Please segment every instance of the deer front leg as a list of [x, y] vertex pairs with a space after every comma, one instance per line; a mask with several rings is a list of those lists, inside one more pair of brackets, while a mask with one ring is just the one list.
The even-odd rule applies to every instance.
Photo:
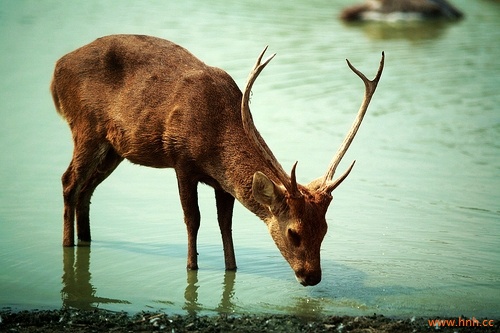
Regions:
[[188, 241], [187, 269], [194, 270], [198, 270], [197, 258], [198, 254], [197, 249], [197, 236], [200, 225], [201, 216], [198, 205], [197, 182], [192, 180], [188, 175], [185, 175], [181, 172], [177, 172], [178, 183], [180, 199], [184, 214], [184, 221], [187, 227]]
[[216, 204], [218, 217], [218, 221], [222, 237], [224, 254], [225, 262], [225, 266], [226, 270], [236, 270], [236, 263], [232, 235], [232, 219], [234, 203], [235, 200], [233, 196], [224, 191], [215, 189]]

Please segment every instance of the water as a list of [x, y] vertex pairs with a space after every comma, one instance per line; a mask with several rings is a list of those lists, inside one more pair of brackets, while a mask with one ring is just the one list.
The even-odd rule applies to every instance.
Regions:
[[[0, 306], [16, 309], [89, 308], [97, 307], [117, 311], [165, 310], [171, 313], [282, 313], [312, 316], [319, 314], [382, 314], [392, 316], [423, 315], [497, 317], [500, 304], [500, 163], [498, 158], [500, 150], [500, 62], [500, 6], [492, 1], [454, 1], [466, 14], [466, 20], [453, 23], [344, 25], [335, 16], [350, 1], [220, 2], [117, 2], [3, 1], [0, 5], [0, 113]], [[258, 79], [253, 91], [252, 108], [257, 126], [282, 164], [288, 168], [298, 159], [298, 181], [305, 183], [323, 174], [354, 117], [363, 94], [362, 83], [346, 68], [345, 57], [372, 78], [383, 50], [386, 54], [386, 69], [362, 127], [341, 167], [356, 159], [356, 167], [338, 191], [328, 213], [329, 231], [322, 246], [323, 281], [316, 287], [301, 287], [269, 236], [264, 224], [239, 204], [235, 206], [234, 237], [239, 271], [225, 273], [212, 189], [200, 187], [202, 218], [199, 245], [199, 272], [186, 272], [186, 236], [173, 170], [155, 170], [124, 163], [95, 192], [91, 211], [93, 242], [91, 248], [62, 249], [62, 201], [60, 177], [70, 160], [72, 148], [68, 126], [56, 114], [48, 90], [54, 62], [62, 55], [97, 38], [112, 33], [141, 33], [167, 38], [186, 47], [205, 62], [226, 69], [242, 87], [257, 55], [265, 45], [278, 54]]]

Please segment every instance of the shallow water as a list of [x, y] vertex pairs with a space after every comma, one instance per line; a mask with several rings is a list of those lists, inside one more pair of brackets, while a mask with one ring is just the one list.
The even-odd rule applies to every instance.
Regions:
[[[282, 313], [312, 316], [319, 314], [362, 314], [497, 317], [500, 306], [500, 106], [500, 62], [500, 5], [492, 0], [454, 1], [466, 14], [465, 21], [449, 22], [344, 25], [335, 16], [351, 1], [221, 2], [183, 2], [150, 1], [146, 4], [116, 2], [4, 1], [0, 3], [0, 104], [0, 306], [21, 309], [73, 307], [131, 311], [163, 310], [175, 313]], [[266, 44], [277, 56], [258, 79], [253, 91], [252, 108], [256, 125], [282, 164], [288, 168], [298, 159], [298, 181], [306, 183], [322, 174], [353, 119], [363, 95], [362, 83], [345, 67], [345, 57], [370, 77], [376, 72], [381, 51], [386, 52], [386, 66], [382, 80], [359, 133], [340, 168], [345, 168], [352, 159], [358, 160], [352, 174], [335, 193], [335, 199], [328, 213], [329, 230], [322, 247], [323, 280], [318, 286], [305, 288], [299, 285], [268, 234], [264, 224], [237, 203], [233, 226], [238, 272], [225, 272], [212, 189], [200, 186], [200, 207], [203, 215], [199, 243], [199, 272], [186, 272], [186, 234], [173, 170], [154, 170], [124, 162], [95, 192], [91, 212], [93, 240], [91, 248], [62, 249], [61, 244], [62, 200], [60, 178], [71, 157], [72, 146], [68, 126], [56, 115], [48, 89], [54, 62], [64, 54], [105, 34], [138, 33], [163, 37], [183, 45], [208, 64], [223, 68], [242, 86], [256, 57]]]

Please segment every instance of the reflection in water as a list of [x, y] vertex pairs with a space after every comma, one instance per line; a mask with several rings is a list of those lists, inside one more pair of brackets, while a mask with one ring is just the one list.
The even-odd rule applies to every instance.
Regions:
[[289, 313], [293, 314], [298, 317], [309, 318], [319, 317], [324, 314], [323, 311], [323, 305], [321, 299], [312, 298], [308, 297], [307, 298], [301, 297], [296, 300], [295, 306], [289, 308]]
[[436, 20], [434, 21], [422, 21], [400, 22], [365, 22], [350, 24], [346, 24], [347, 27], [357, 28], [361, 28], [366, 35], [368, 37], [375, 40], [394, 40], [401, 39], [413, 41], [436, 39], [442, 36], [448, 27], [455, 23]]
[[[198, 302], [198, 270], [187, 270], [187, 284], [184, 295], [185, 297], [185, 304], [182, 308], [190, 315], [195, 315], [203, 309], [202, 304]], [[226, 271], [224, 277], [221, 299], [216, 309], [219, 314], [224, 314], [233, 313], [235, 309], [235, 305], [233, 300], [234, 292], [234, 287], [236, 272], [234, 271]]]
[[197, 312], [201, 310], [201, 305], [198, 301], [198, 271], [196, 270], [187, 270], [187, 284], [184, 295], [185, 299], [185, 304], [183, 307], [184, 311], [185, 309], [189, 315], [196, 315]]
[[223, 313], [227, 314], [235, 312], [235, 305], [233, 301], [235, 279], [236, 275], [236, 271], [225, 271], [223, 285], [223, 290], [221, 300], [216, 310], [219, 313]]
[[73, 308], [87, 310], [96, 308], [103, 303], [116, 303], [131, 304], [127, 301], [95, 296], [96, 292], [95, 288], [91, 285], [90, 260], [90, 247], [63, 247], [63, 273], [62, 278], [63, 286], [61, 292], [62, 303], [64, 308]]

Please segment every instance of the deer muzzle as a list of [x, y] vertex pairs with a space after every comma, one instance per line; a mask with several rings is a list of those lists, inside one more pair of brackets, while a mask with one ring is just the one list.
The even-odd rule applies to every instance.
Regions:
[[301, 285], [306, 286], [313, 286], [318, 284], [321, 280], [321, 269], [319, 270], [311, 271], [307, 271], [303, 269], [301, 269], [297, 271], [296, 270], [295, 275], [297, 280]]

